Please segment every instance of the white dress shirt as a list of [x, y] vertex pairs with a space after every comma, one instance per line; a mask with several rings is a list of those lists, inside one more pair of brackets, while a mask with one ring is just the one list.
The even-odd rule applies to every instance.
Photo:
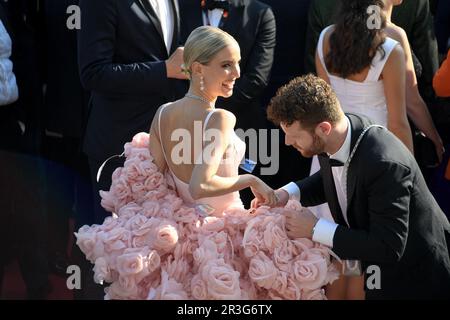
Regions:
[[[339, 204], [344, 218], [348, 226], [347, 213], [347, 190], [346, 186], [347, 180], [345, 166], [338, 167], [332, 167], [332, 173], [336, 189]], [[321, 218], [320, 218], [315, 226], [312, 238], [313, 241], [321, 243], [330, 247], [333, 247], [333, 238], [338, 225], [331, 221]], [[351, 126], [350, 121], [346, 118], [348, 125], [347, 134], [343, 144], [339, 150], [334, 154], [330, 155], [330, 159], [339, 160], [345, 164], [350, 155], [351, 139]], [[281, 188], [288, 192], [290, 199], [299, 200], [300, 202], [301, 192], [297, 185], [293, 181]]]
[[174, 26], [174, 16], [172, 8], [171, 0], [148, 0], [155, 11], [160, 21], [166, 47], [168, 53], [170, 53], [173, 38]]
[[[203, 19], [203, 25], [208, 25], [208, 19], [211, 26], [218, 27], [222, 18], [224, 9], [216, 9], [212, 10], [206, 10], [207, 14], [208, 14], [208, 18], [206, 17], [204, 11], [202, 15]], [[223, 1], [227, 1], [225, 0], [220, 0]]]

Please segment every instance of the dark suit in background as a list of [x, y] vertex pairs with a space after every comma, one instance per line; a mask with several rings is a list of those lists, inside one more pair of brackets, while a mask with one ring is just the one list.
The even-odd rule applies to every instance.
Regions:
[[38, 155], [40, 143], [40, 119], [42, 96], [42, 90], [41, 75], [38, 62], [39, 58], [38, 37], [40, 25], [39, 20], [38, 1], [18, 0], [6, 2], [0, 1], [0, 17], [12, 41], [12, 52], [13, 72], [16, 77], [19, 94], [18, 100], [10, 105], [0, 106], [0, 230], [0, 291], [2, 282], [4, 266], [14, 257], [18, 260], [22, 277], [26, 286], [28, 299], [45, 299], [48, 288], [48, 271], [46, 251], [46, 213], [43, 201], [43, 180], [42, 163]]
[[40, 153], [42, 130], [42, 125], [41, 121], [43, 96], [42, 83], [43, 71], [40, 63], [43, 59], [42, 54], [42, 17], [39, 0], [17, 0], [2, 3], [8, 12], [9, 23], [11, 30], [10, 34], [13, 41], [12, 59], [14, 66], [14, 71], [19, 89], [19, 99], [16, 103], [17, 115], [25, 127], [22, 146], [27, 153], [36, 154]]
[[[261, 100], [265, 89], [268, 84], [273, 61], [276, 38], [276, 28], [274, 15], [270, 7], [256, 0], [230, 0], [228, 17], [222, 17], [223, 25], [218, 25], [224, 30], [235, 38], [241, 48], [241, 77], [236, 80], [232, 97], [226, 98], [219, 98], [216, 103], [216, 107], [227, 109], [236, 115], [236, 129], [266, 129], [264, 107]], [[203, 15], [200, 0], [187, 0], [180, 1], [181, 35], [183, 43], [194, 29], [203, 25]], [[241, 191], [241, 198], [247, 207], [253, 197], [249, 189]], [[259, 163], [253, 173], [267, 181], [265, 176], [260, 176], [260, 168]], [[258, 137], [258, 151], [261, 143], [270, 143], [270, 135], [267, 141], [262, 141]], [[247, 146], [247, 157], [251, 156], [248, 141]]]
[[[263, 105], [266, 106], [279, 88], [284, 85], [297, 76], [305, 74], [304, 58], [308, 11], [311, 0], [261, 0], [266, 4], [270, 5], [274, 13], [276, 19], [277, 41], [273, 66], [269, 84], [265, 91], [263, 99]], [[279, 130], [279, 160], [280, 164], [278, 173], [265, 179], [270, 186], [276, 188], [286, 184], [290, 181], [297, 180], [307, 177], [310, 171], [311, 162], [311, 158], [305, 158], [298, 152], [294, 149], [284, 144], [285, 136], [283, 131], [278, 129], [271, 122], [266, 121], [268, 128]], [[295, 163], [295, 169], [291, 165]]]
[[448, 43], [450, 36], [450, 1], [442, 0], [437, 1], [437, 8], [434, 19], [434, 24], [437, 41], [439, 53], [445, 57], [447, 53], [448, 47]]
[[[315, 206], [328, 201], [335, 222], [339, 225], [334, 234], [332, 250], [342, 259], [356, 259], [362, 261], [363, 271], [372, 264], [380, 267], [381, 289], [366, 289], [366, 299], [413, 299], [450, 298], [450, 260], [449, 256], [450, 234], [450, 224], [428, 189], [420, 170], [412, 155], [394, 135], [384, 128], [372, 128], [365, 134], [350, 163], [347, 175], [347, 214], [348, 228], [342, 214], [328, 161], [323, 156], [319, 156], [321, 171], [297, 183], [301, 193], [301, 205], [306, 206]], [[348, 114], [351, 125], [351, 151], [364, 128], [370, 125], [370, 120], [365, 117]]]
[[66, 274], [67, 259], [66, 254], [69, 238], [73, 235], [69, 234], [69, 217], [75, 218], [76, 229], [86, 224], [93, 210], [92, 205], [92, 188], [90, 182], [90, 175], [86, 157], [81, 153], [81, 143], [86, 124], [88, 95], [82, 88], [78, 70], [76, 29], [68, 29], [67, 22], [70, 16], [66, 11], [69, 6], [78, 4], [79, 0], [46, 0], [40, 3], [44, 13], [45, 25], [43, 43], [45, 58], [42, 62], [45, 76], [46, 89], [44, 99], [44, 112], [42, 116], [44, 131], [42, 150], [46, 166], [46, 203], [49, 220], [49, 250], [52, 266], [55, 271]]
[[[426, 102], [431, 102], [434, 96], [432, 85], [432, 79], [438, 67], [437, 43], [433, 27], [433, 21], [428, 0], [407, 0], [400, 5], [394, 7], [392, 15], [392, 22], [405, 30], [412, 50], [422, 65], [423, 70], [422, 75], [418, 80], [420, 92]], [[322, 30], [329, 25], [333, 24], [335, 20], [334, 14], [339, 1], [333, 0], [312, 0], [308, 18], [308, 27], [306, 47], [305, 63], [307, 72], [315, 73], [315, 53], [319, 36]]]
[[[85, 89], [91, 91], [90, 110], [84, 141], [84, 151], [88, 157], [93, 181], [102, 162], [109, 157], [123, 153], [123, 145], [139, 132], [148, 132], [154, 115], [159, 106], [177, 98], [176, 80], [167, 79], [165, 60], [169, 58], [158, 17], [147, 0], [80, 0], [80, 6], [82, 14], [78, 46], [78, 52], [81, 81]], [[113, 170], [120, 165], [121, 161], [112, 161], [104, 169], [99, 184], [95, 183], [97, 190], [109, 190]], [[177, 48], [179, 36], [178, 5], [176, 0], [171, 0], [171, 6], [173, 11], [174, 23], [173, 41], [170, 50], [170, 54]], [[89, 224], [102, 222], [107, 213], [100, 205], [100, 199], [96, 191], [94, 201], [96, 216]]]

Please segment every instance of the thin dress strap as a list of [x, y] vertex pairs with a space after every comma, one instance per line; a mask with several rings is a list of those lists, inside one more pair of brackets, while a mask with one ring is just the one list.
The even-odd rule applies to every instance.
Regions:
[[[212, 109], [207, 115], [205, 119], [203, 124], [202, 141], [202, 146], [204, 146], [204, 143], [206, 139], [205, 134], [206, 126], [210, 119], [212, 115], [215, 111], [217, 109]], [[196, 160], [196, 163], [203, 163], [203, 149], [198, 156]]]
[[323, 67], [327, 74], [329, 74], [329, 73], [326, 66], [323, 53], [323, 43], [325, 35], [330, 28], [334, 26], [335, 25], [331, 25], [322, 30], [318, 42], [317, 51], [321, 62]]
[[373, 83], [378, 81], [386, 63], [391, 53], [398, 43], [397, 41], [391, 38], [387, 37], [382, 46], [384, 51], [384, 57], [379, 49], [372, 61], [372, 63], [365, 81], [364, 82], [372, 81]]
[[162, 141], [161, 132], [161, 116], [163, 112], [163, 111], [168, 104], [166, 104], [162, 106], [158, 116], [158, 131], [160, 143], [162, 150], [163, 155], [167, 165], [168, 169], [171, 171], [169, 164], [168, 160], [167, 162], [166, 154], [164, 149], [164, 145]]
[[205, 140], [204, 133], [205, 135], [205, 132], [206, 126], [210, 119], [212, 115], [215, 111], [217, 109], [214, 109], [210, 111], [206, 117], [204, 121], [203, 128], [203, 136]]

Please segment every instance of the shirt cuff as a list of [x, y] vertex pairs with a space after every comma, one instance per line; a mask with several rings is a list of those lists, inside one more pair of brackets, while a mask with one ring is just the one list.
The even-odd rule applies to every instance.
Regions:
[[338, 225], [332, 222], [322, 218], [320, 219], [319, 219], [314, 228], [314, 231], [312, 236], [312, 240], [327, 246], [331, 248], [333, 247], [333, 241], [334, 235], [338, 226]]
[[282, 189], [289, 193], [289, 199], [293, 200], [300, 201], [300, 190], [296, 183], [292, 182], [289, 183], [281, 188]]

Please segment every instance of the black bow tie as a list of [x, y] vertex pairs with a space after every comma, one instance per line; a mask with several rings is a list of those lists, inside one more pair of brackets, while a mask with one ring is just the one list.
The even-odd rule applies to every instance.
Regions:
[[344, 163], [336, 159], [331, 159], [327, 153], [323, 153], [320, 155], [327, 159], [331, 167], [337, 167], [344, 166]]
[[330, 157], [329, 162], [331, 167], [339, 167], [344, 166], [344, 163], [338, 160], [334, 159], [331, 159]]
[[222, 9], [225, 11], [228, 11], [229, 9], [229, 2], [227, 1], [209, 0], [206, 0], [205, 3], [205, 7], [207, 10]]

